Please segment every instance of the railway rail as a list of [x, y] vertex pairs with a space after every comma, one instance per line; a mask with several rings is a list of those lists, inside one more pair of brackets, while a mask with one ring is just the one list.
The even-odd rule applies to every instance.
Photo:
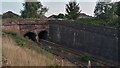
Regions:
[[[88, 62], [84, 62], [80, 60], [80, 58], [84, 53], [83, 52], [79, 52], [71, 48], [66, 47], [52, 42], [50, 41], [45, 40], [41, 40], [40, 45], [41, 43], [40, 47], [54, 54], [63, 58], [63, 59], [67, 59], [68, 60], [77, 66], [84, 67], [88, 66]], [[111, 66], [113, 65], [104, 62], [96, 59], [97, 58], [90, 57], [90, 59], [89, 59], [91, 62], [91, 66]]]

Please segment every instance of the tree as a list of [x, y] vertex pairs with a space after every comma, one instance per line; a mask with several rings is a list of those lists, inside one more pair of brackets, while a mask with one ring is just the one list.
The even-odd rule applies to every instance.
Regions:
[[[120, 34], [120, 0], [117, 4], [117, 9], [116, 13], [118, 16], [118, 22], [119, 34]], [[118, 36], [120, 37], [120, 35]]]
[[95, 13], [95, 17], [109, 21], [113, 21], [112, 20], [117, 18], [115, 17], [117, 17], [115, 12], [116, 10], [116, 3], [111, 3], [111, 0], [107, 1], [103, 1], [99, 0], [96, 5], [94, 12]]
[[[21, 11], [21, 16], [24, 18], [39, 18], [43, 16], [44, 16], [44, 14], [49, 10], [45, 7], [42, 6], [44, 5], [40, 4], [42, 3], [36, 0], [25, 0], [25, 3], [23, 3], [24, 8], [25, 9]], [[31, 1], [33, 2], [30, 2]]]
[[102, 18], [106, 16], [105, 13], [110, 10], [111, 6], [110, 2], [112, 1], [103, 1], [99, 0], [96, 5], [95, 8], [94, 13], [96, 17]]
[[120, 0], [117, 4], [117, 10], [116, 14], [120, 17]]
[[71, 1], [67, 4], [66, 5], [66, 13], [67, 11], [66, 17], [69, 19], [75, 20], [79, 18], [81, 10], [80, 12], [80, 10], [79, 3], [78, 5], [76, 1]]

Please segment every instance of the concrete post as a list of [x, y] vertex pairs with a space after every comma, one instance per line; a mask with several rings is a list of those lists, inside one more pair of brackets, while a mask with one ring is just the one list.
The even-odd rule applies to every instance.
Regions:
[[36, 30], [34, 31], [36, 35], [36, 42], [39, 43], [39, 39], [37, 31]]
[[62, 58], [62, 61], [61, 65], [62, 67], [64, 63], [63, 62], [64, 62]]
[[91, 68], [91, 61], [89, 59], [88, 63], [88, 67], [86, 68]]
[[39, 38], [37, 34], [36, 36], [36, 42], [38, 43], [39, 42]]

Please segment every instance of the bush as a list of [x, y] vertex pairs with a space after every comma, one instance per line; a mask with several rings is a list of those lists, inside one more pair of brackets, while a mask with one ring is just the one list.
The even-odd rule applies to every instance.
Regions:
[[97, 26], [102, 26], [113, 27], [117, 27], [119, 25], [116, 23], [116, 19], [115, 19], [111, 21], [109, 19], [103, 20], [105, 19], [93, 18], [82, 18], [76, 21], [78, 24], [88, 25]]
[[90, 57], [85, 54], [83, 54], [82, 56], [81, 54], [80, 60], [84, 62], [88, 62], [90, 58]]

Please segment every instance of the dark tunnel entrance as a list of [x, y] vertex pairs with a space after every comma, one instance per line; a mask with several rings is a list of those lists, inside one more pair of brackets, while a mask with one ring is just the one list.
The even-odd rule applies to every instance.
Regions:
[[48, 33], [47, 31], [42, 31], [38, 34], [39, 40], [40, 41], [41, 39], [46, 40], [47, 39]]
[[36, 34], [32, 32], [28, 32], [23, 36], [26, 37], [27, 37], [33, 41], [37, 42], [36, 41]]

